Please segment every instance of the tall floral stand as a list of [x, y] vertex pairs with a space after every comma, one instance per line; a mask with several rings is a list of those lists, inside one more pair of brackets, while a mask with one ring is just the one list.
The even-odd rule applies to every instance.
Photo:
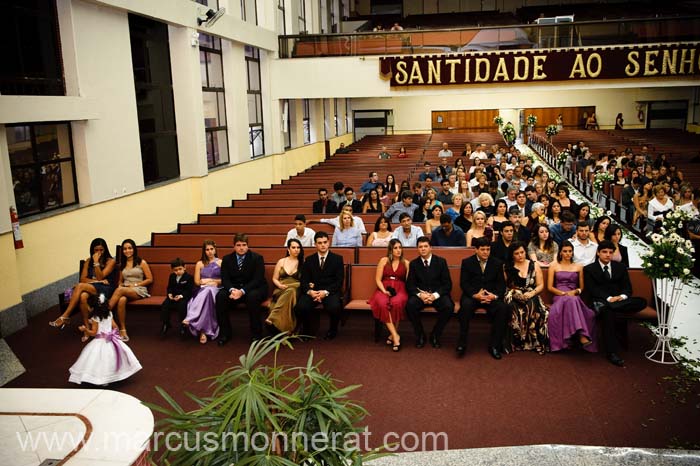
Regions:
[[654, 332], [657, 338], [654, 348], [646, 352], [645, 355], [651, 361], [663, 364], [676, 364], [680, 361], [674, 353], [671, 345], [672, 333], [672, 325], [675, 312], [677, 309], [683, 283], [680, 278], [658, 278], [652, 280], [657, 313], [658, 326]]

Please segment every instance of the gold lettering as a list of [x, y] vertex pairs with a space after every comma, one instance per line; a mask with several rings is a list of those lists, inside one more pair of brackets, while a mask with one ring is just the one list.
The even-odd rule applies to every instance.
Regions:
[[[588, 74], [590, 78], [595, 78], [599, 76], [602, 70], [602, 61], [601, 56], [597, 53], [593, 53], [588, 57], [586, 66]], [[594, 58], [597, 63], [597, 68], [594, 72], [592, 69], [592, 63]]]
[[[670, 74], [676, 74], [676, 67], [678, 51], [677, 49], [672, 50], [674, 51], [666, 50], [663, 51], [662, 65], [662, 69], [661, 74], [664, 75], [668, 74], [670, 69]], [[671, 53], [672, 51], [672, 59], [671, 57]]]
[[406, 61], [401, 60], [396, 63], [396, 71], [395, 82], [400, 85], [406, 84], [408, 76], [406, 69]]
[[[490, 74], [490, 61], [486, 58], [476, 58], [475, 82], [485, 82], [489, 80]], [[481, 66], [483, 63], [485, 66], [485, 74], [482, 74], [481, 71], [482, 67]]]
[[[513, 80], [516, 81], [524, 81], [527, 79], [529, 72], [529, 62], [528, 57], [524, 56], [514, 57], [514, 61]], [[522, 74], [519, 72], [521, 63], [524, 65], [523, 73]]]
[[579, 74], [578, 78], [586, 78], [586, 74], [584, 66], [582, 54], [577, 54], [570, 74], [568, 79], [572, 79], [576, 77], [575, 74]]
[[[694, 49], [682, 49], [681, 56], [681, 60], [679, 70], [679, 74], [690, 74], [694, 74], [694, 66], [696, 50]], [[690, 52], [690, 57], [686, 60], [686, 52]], [[685, 64], [689, 65], [688, 72], [686, 73], [685, 68]]]
[[422, 74], [421, 75], [420, 65], [418, 61], [413, 61], [412, 69], [411, 74], [409, 78], [409, 84], [414, 84], [412, 83], [417, 82], [419, 84], [424, 84], [424, 80]]
[[450, 65], [450, 79], [449, 83], [454, 83], [456, 82], [455, 75], [455, 65], [460, 63], [460, 59], [449, 59], [445, 61], [446, 65]]
[[650, 76], [655, 75], [659, 73], [655, 66], [654, 59], [658, 56], [659, 52], [658, 50], [654, 50], [650, 51], [645, 51], [645, 59], [644, 76]]
[[[437, 60], [437, 64], [432, 60], [428, 62], [428, 83], [430, 84], [434, 83], [437, 84], [441, 84], [440, 73], [440, 68], [442, 60]], [[435, 81], [433, 80], [435, 77]]]
[[547, 75], [543, 71], [543, 67], [545, 60], [546, 62], [547, 56], [545, 55], [534, 56], [533, 71], [533, 80], [542, 80], [547, 78]]
[[500, 57], [498, 61], [497, 67], [492, 81], [498, 81], [499, 77], [503, 79], [503, 81], [510, 81], [504, 57]]
[[464, 81], [465, 83], [470, 82], [470, 71], [469, 67], [471, 59], [470, 58], [466, 58], [468, 59], [465, 59], [465, 67], [464, 65], [465, 73], [465, 79]]
[[639, 51], [632, 51], [628, 53], [627, 59], [629, 63], [625, 66], [625, 72], [627, 76], [636, 76], [640, 70], [640, 66], [638, 61], [639, 55]]

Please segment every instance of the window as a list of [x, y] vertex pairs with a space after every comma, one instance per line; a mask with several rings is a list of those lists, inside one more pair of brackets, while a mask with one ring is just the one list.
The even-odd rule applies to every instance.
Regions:
[[59, 123], [7, 125], [6, 131], [15, 201], [18, 215], [22, 217], [74, 204], [78, 202], [70, 123], [66, 122]]
[[258, 0], [241, 0], [241, 16], [242, 20], [256, 25], [258, 24], [257, 11], [256, 4]]
[[305, 0], [298, 0], [299, 4], [299, 14], [298, 18], [299, 32], [300, 34], [308, 32], [306, 26], [306, 4]]
[[167, 24], [130, 14], [129, 21], [130, 39], [138, 118], [144, 181], [145, 185], [180, 177], [179, 164], [169, 48]]
[[225, 96], [223, 80], [223, 70], [221, 44], [221, 39], [207, 34], [200, 33], [199, 38], [200, 48], [200, 64], [204, 114], [204, 122], [206, 138], [207, 164], [209, 168], [227, 164], [229, 160], [226, 113], [225, 108]]
[[351, 131], [351, 125], [350, 104], [350, 99], [346, 97], [345, 108], [345, 118], [346, 122], [345, 132], [348, 133]]
[[208, 7], [218, 10], [219, 6], [218, 5], [218, 0], [194, 0], [195, 2]]
[[286, 35], [286, 25], [285, 18], [286, 20], [285, 7], [285, 0], [278, 0], [277, 21], [278, 25], [277, 26], [277, 30], [280, 35]]
[[290, 105], [290, 101], [285, 99], [281, 101], [282, 105], [283, 129], [284, 150], [291, 148], [291, 134]]
[[262, 101], [260, 66], [260, 53], [258, 48], [249, 46], [245, 46], [245, 58], [246, 64], [248, 88], [247, 86], [248, 108], [249, 134], [249, 140], [252, 158], [265, 154], [264, 139]]
[[310, 115], [310, 106], [309, 99], [303, 99], [303, 124], [304, 140], [304, 144], [309, 144], [311, 141]]
[[2, 5], [2, 15], [0, 15], [0, 26], [3, 32], [2, 63], [0, 70], [0, 95], [65, 95], [65, 90], [55, 1], [3, 0]]
[[336, 136], [340, 134], [339, 131], [338, 110], [338, 100], [336, 97], [334, 100], [334, 120], [335, 134]]

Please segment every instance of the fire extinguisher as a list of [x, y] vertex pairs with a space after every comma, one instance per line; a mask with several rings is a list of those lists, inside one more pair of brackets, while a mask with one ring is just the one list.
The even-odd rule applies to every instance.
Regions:
[[10, 215], [12, 227], [14, 241], [14, 245], [15, 249], [20, 249], [24, 247], [20, 229], [19, 220], [16, 209], [12, 205], [10, 208]]

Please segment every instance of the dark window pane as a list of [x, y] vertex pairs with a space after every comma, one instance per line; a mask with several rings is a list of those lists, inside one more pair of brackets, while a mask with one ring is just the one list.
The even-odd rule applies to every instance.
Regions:
[[204, 114], [205, 128], [219, 127], [226, 123], [220, 123], [218, 116], [218, 101], [216, 92], [209, 92], [203, 91], [203, 106]]
[[167, 26], [163, 23], [134, 15], [129, 15], [129, 23], [136, 98], [143, 166], [144, 182], [147, 184], [179, 177], [179, 165], [173, 96]]
[[39, 212], [40, 201], [39, 196], [40, 186], [38, 174], [36, 169], [32, 167], [14, 168], [12, 168], [13, 187], [16, 206], [19, 216], [24, 216]]
[[55, 1], [2, 0], [1, 5], [0, 28], [3, 32], [2, 63], [0, 70], [0, 94], [9, 95], [65, 95], [65, 90], [60, 53], [60, 46]]
[[207, 160], [209, 168], [228, 163], [229, 159], [228, 148], [228, 144], [226, 130], [218, 130], [220, 131], [207, 132]]
[[6, 128], [8, 148], [11, 166], [27, 164], [34, 162], [33, 152], [31, 139], [30, 126], [19, 126]]

